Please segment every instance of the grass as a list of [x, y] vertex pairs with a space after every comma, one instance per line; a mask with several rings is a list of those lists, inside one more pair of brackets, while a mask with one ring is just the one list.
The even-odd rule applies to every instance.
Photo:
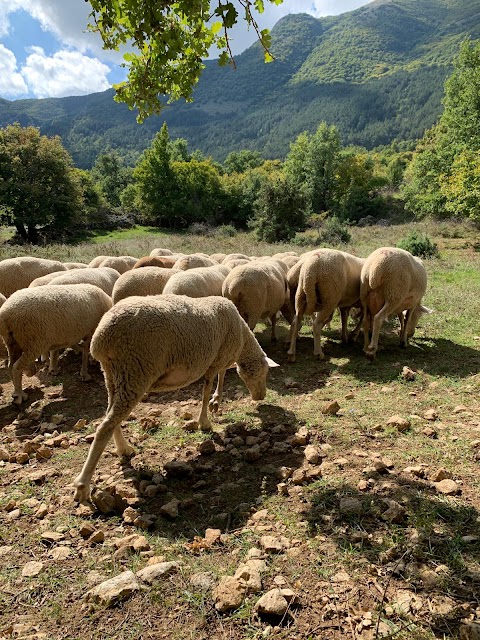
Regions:
[[[271, 372], [265, 401], [255, 406], [233, 370], [227, 373], [224, 406], [216, 421], [217, 452], [210, 456], [199, 456], [196, 447], [206, 434], [184, 432], [182, 411], [198, 411], [201, 383], [171, 394], [154, 394], [138, 405], [124, 429], [138, 451], [129, 468], [135, 482], [162, 471], [164, 463], [174, 457], [203, 467], [190, 478], [164, 479], [167, 492], [139, 503], [136, 508], [154, 516], [154, 526], [147, 533], [125, 524], [119, 514], [87, 516], [76, 512], [70, 483], [85, 459], [88, 445], [80, 438], [91, 432], [104, 411], [105, 397], [101, 372], [92, 365], [93, 383], [81, 386], [76, 381], [78, 367], [75, 357], [62, 359], [62, 400], [48, 397], [51, 391], [58, 391], [58, 379], [38, 390], [47, 414], [62, 413], [68, 420], [61, 428], [72, 442], [67, 450], [55, 449], [51, 461], [20, 466], [0, 463], [0, 545], [12, 545], [14, 550], [0, 560], [0, 634], [28, 616], [51, 639], [155, 638], [208, 640], [262, 638], [267, 622], [253, 612], [257, 596], [252, 594], [235, 613], [220, 615], [214, 611], [212, 596], [189, 585], [190, 574], [208, 570], [216, 576], [232, 575], [251, 547], [258, 546], [263, 535], [285, 536], [293, 543], [289, 552], [271, 556], [263, 580], [264, 591], [275, 586], [275, 578], [283, 577], [300, 597], [301, 605], [271, 635], [290, 640], [350, 638], [375, 638], [371, 631], [354, 631], [367, 610], [391, 628], [390, 637], [423, 640], [458, 638], [461, 618], [475, 615], [480, 571], [480, 545], [463, 537], [477, 535], [480, 512], [480, 480], [472, 442], [480, 439], [480, 342], [474, 338], [480, 335], [480, 253], [473, 248], [480, 242], [480, 233], [467, 225], [414, 225], [439, 245], [439, 257], [425, 261], [430, 282], [424, 303], [435, 311], [424, 319], [407, 350], [399, 350], [395, 324], [385, 328], [375, 365], [363, 358], [360, 345], [340, 345], [338, 316], [324, 336], [326, 359], [319, 362], [313, 355], [312, 327], [306, 323], [299, 338], [297, 362], [289, 364], [283, 340], [288, 327], [281, 322], [279, 343], [270, 343], [267, 326], [259, 325], [256, 334], [264, 350], [282, 366]], [[136, 229], [96, 236], [84, 244], [19, 250], [69, 261], [88, 261], [98, 254], [146, 255], [154, 246], [165, 246], [175, 251], [236, 252], [259, 255], [290, 249], [289, 245], [256, 244], [248, 233], [231, 238], [206, 238]], [[111, 577], [127, 569], [136, 570], [146, 565], [148, 556], [136, 555], [114, 562], [108, 538], [144, 532], [153, 554], [184, 562], [181, 572], [109, 610], [81, 608], [93, 571]], [[295, 469], [303, 465], [302, 449], [273, 454], [273, 444], [285, 442], [302, 425], [308, 426], [313, 446], [328, 446], [321, 480], [291, 489], [289, 495], [278, 495], [276, 471], [281, 465]], [[235, 425], [245, 435], [269, 432], [271, 447], [253, 464], [231, 456], [221, 443]], [[363, 256], [379, 246], [393, 245], [410, 231], [409, 225], [383, 228], [352, 229], [352, 243], [344, 248]], [[9, 404], [10, 384], [4, 370], [4, 394], [0, 408], [0, 446], [18, 452], [29, 427], [23, 433]], [[451, 473], [463, 492], [457, 497], [440, 496], [430, 482], [405, 474], [404, 467], [424, 463], [428, 475], [441, 466]], [[39, 537], [44, 528], [63, 531], [73, 550], [73, 557], [54, 564]], [[407, 616], [384, 617], [384, 605], [394, 602], [399, 590], [414, 592], [424, 599], [424, 608]], [[34, 497], [52, 508], [45, 521], [36, 520], [32, 509], [20, 504], [21, 516], [11, 523], [5, 511], [6, 503]], [[194, 555], [185, 544], [217, 525], [227, 534], [222, 543]], [[375, 458], [388, 456], [394, 464], [392, 472], [374, 475], [367, 491], [359, 488]], [[87, 519], [106, 533], [106, 543], [92, 546], [79, 537], [79, 529]], [[405, 520], [394, 524], [382, 519], [386, 500], [395, 500], [405, 508]], [[104, 455], [98, 468], [101, 488], [108, 476], [123, 470], [114, 455]], [[177, 416], [159, 416], [157, 429], [144, 430], [144, 419], [151, 409], [167, 409], [175, 406]], [[179, 517], [169, 522], [159, 515], [160, 506], [174, 497], [182, 501]], [[360, 500], [364, 508], [360, 516], [339, 513], [340, 499], [346, 496]], [[22, 565], [34, 558], [45, 563], [45, 571], [34, 579], [21, 578]], [[411, 419], [411, 429], [403, 434], [384, 423], [394, 413]], [[28, 480], [30, 471], [53, 468], [58, 474], [40, 486]], [[422, 571], [434, 572], [442, 564], [449, 570], [432, 588], [421, 579]], [[322, 405], [335, 398], [342, 407], [337, 417], [321, 415]], [[404, 364], [417, 371], [415, 380], [407, 383], [401, 376]], [[90, 418], [82, 434], [70, 431], [79, 417]], [[257, 509], [267, 509], [269, 518], [257, 522], [249, 518]], [[0, 245], [0, 258], [18, 254], [18, 248]], [[433, 424], [422, 417], [432, 407], [440, 416]], [[438, 437], [432, 440], [422, 432], [425, 426], [434, 426]], [[334, 582], [340, 571], [348, 572], [349, 582]], [[396, 573], [393, 569], [404, 555], [406, 568]], [[285, 387], [287, 376], [299, 383], [295, 389]], [[357, 543], [358, 532], [368, 536]], [[468, 408], [455, 413], [458, 404]]]

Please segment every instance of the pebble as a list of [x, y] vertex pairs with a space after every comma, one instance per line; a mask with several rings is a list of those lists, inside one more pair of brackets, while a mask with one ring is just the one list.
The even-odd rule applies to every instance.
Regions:
[[460, 489], [456, 482], [450, 479], [445, 479], [435, 483], [435, 487], [437, 491], [443, 494], [448, 495], [455, 495], [460, 493]]
[[348, 515], [360, 515], [363, 511], [363, 506], [361, 501], [356, 498], [350, 497], [345, 497], [340, 499], [339, 506], [339, 510], [341, 514]]
[[307, 462], [312, 464], [316, 464], [320, 461], [322, 456], [320, 452], [315, 446], [311, 445], [307, 445], [305, 448], [304, 453], [305, 458]]
[[202, 455], [211, 455], [215, 453], [215, 443], [210, 439], [206, 439], [198, 444], [197, 447], [198, 452]]
[[255, 606], [256, 611], [261, 614], [283, 616], [287, 611], [289, 604], [287, 600], [282, 593], [283, 589], [275, 588], [265, 593], [257, 602]]
[[398, 415], [391, 416], [386, 422], [387, 426], [395, 426], [400, 433], [409, 429], [411, 425], [410, 421]]
[[435, 471], [432, 475], [430, 479], [434, 482], [438, 482], [442, 481], [446, 479], [451, 479], [452, 477], [452, 473], [444, 468], [442, 467]]
[[164, 562], [148, 565], [142, 569], [136, 572], [137, 578], [144, 583], [151, 584], [163, 576], [174, 572], [180, 569], [180, 565], [179, 562], [172, 561], [170, 562]]
[[430, 409], [425, 412], [423, 418], [430, 421], [434, 421], [438, 418], [438, 414], [436, 410], [434, 409]]
[[215, 582], [215, 577], [213, 573], [209, 572], [199, 572], [199, 573], [192, 574], [189, 581], [191, 586], [203, 592], [207, 592], [214, 586]]
[[58, 546], [51, 550], [48, 555], [55, 561], [63, 561], [67, 559], [72, 555], [72, 551], [70, 547], [66, 546]]
[[169, 502], [165, 504], [160, 507], [160, 514], [165, 517], [172, 519], [177, 518], [179, 513], [178, 511], [178, 507], [180, 503], [179, 499], [174, 498]]
[[44, 566], [43, 562], [36, 561], [32, 561], [25, 564], [22, 569], [21, 574], [24, 577], [34, 577], [38, 575], [43, 570]]
[[126, 599], [141, 588], [140, 587], [135, 575], [132, 571], [128, 570], [106, 581], [101, 583], [92, 589], [88, 591], [85, 597], [87, 601], [92, 601], [108, 607], [115, 603]]
[[260, 542], [261, 547], [268, 553], [280, 553], [289, 547], [290, 547], [290, 543], [288, 539], [284, 537], [277, 537], [268, 535], [261, 537]]
[[220, 579], [219, 583], [213, 591], [213, 597], [215, 604], [215, 609], [220, 612], [224, 612], [238, 608], [242, 604], [246, 591], [246, 585], [241, 581], [231, 576], [225, 576]]
[[338, 411], [340, 410], [340, 406], [338, 402], [335, 400], [325, 404], [321, 409], [321, 413], [325, 415], [337, 415]]

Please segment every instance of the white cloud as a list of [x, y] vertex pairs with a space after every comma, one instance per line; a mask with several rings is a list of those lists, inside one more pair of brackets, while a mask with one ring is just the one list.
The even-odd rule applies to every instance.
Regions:
[[0, 95], [7, 97], [17, 97], [28, 93], [28, 89], [23, 77], [17, 70], [17, 62], [14, 53], [8, 49], [2, 44], [0, 44]]
[[21, 72], [28, 85], [29, 90], [37, 97], [62, 97], [76, 95], [85, 95], [91, 93], [103, 91], [111, 86], [106, 76], [110, 71], [109, 67], [97, 59], [86, 56], [79, 52], [61, 50], [51, 56], [47, 56], [41, 47], [33, 47], [22, 68]]

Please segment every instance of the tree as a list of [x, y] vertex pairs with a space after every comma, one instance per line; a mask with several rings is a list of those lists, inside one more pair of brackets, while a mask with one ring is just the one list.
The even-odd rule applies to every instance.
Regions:
[[228, 174], [235, 173], [243, 173], [249, 169], [260, 167], [265, 161], [264, 159], [258, 151], [244, 150], [239, 151], [234, 151], [229, 153], [224, 163], [224, 166]]
[[53, 229], [58, 230], [66, 227], [76, 220], [83, 210], [83, 196], [79, 175], [74, 168], [71, 157], [64, 148], [59, 137], [40, 136], [39, 129], [31, 126], [24, 128], [16, 124], [0, 130], [0, 207], [3, 211], [2, 222], [14, 225], [22, 240], [34, 243], [39, 242], [39, 230]]
[[111, 151], [106, 153], [99, 155], [92, 169], [92, 174], [99, 185], [107, 201], [114, 207], [121, 206], [120, 197], [121, 193], [131, 181], [132, 169], [124, 166], [123, 160], [116, 151]]
[[[182, 97], [190, 101], [193, 88], [199, 78], [210, 49], [215, 46], [221, 51], [219, 62], [224, 65], [232, 59], [229, 41], [229, 31], [241, 18], [237, 9], [238, 3], [243, 11], [243, 19], [254, 28], [264, 49], [266, 62], [273, 60], [269, 51], [270, 35], [267, 29], [259, 30], [253, 11], [263, 13], [265, 0], [238, 0], [236, 7], [232, 0], [218, 0], [211, 5], [210, 0], [182, 0], [178, 2], [149, 2], [145, 0], [89, 0], [92, 7], [90, 29], [99, 33], [103, 40], [105, 48], [117, 50], [124, 45], [134, 48], [124, 54], [125, 66], [129, 67], [128, 80], [115, 85], [117, 100], [124, 102], [131, 108], [138, 107], [140, 121], [149, 114], [161, 112], [161, 94], [168, 96], [170, 101]], [[267, 0], [275, 4], [280, 4], [282, 0]]]

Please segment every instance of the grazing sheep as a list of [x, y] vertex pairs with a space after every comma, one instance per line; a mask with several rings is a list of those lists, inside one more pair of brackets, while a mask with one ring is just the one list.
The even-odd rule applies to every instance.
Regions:
[[342, 342], [348, 342], [347, 325], [350, 308], [359, 302], [360, 294], [360, 275], [365, 260], [344, 252], [331, 249], [324, 249], [302, 260], [295, 300], [295, 315], [291, 326], [288, 356], [290, 361], [295, 361], [297, 336], [304, 314], [315, 315], [313, 325], [314, 347], [314, 354], [323, 359], [324, 355], [321, 345], [321, 332], [323, 328], [331, 318], [336, 308], [340, 308], [342, 323]]
[[176, 262], [176, 258], [169, 256], [159, 257], [161, 256], [144, 256], [137, 261], [132, 268], [133, 269], [141, 268], [149, 266], [152, 266], [164, 268], [172, 268]]
[[86, 263], [76, 262], [65, 262], [64, 264], [68, 270], [77, 269], [82, 269], [87, 268], [90, 266]]
[[171, 391], [184, 387], [204, 377], [202, 406], [198, 421], [201, 428], [207, 430], [212, 429], [207, 410], [215, 376], [219, 373], [219, 386], [212, 399], [213, 408], [221, 395], [221, 383], [226, 369], [236, 363], [238, 373], [247, 386], [254, 400], [265, 398], [268, 367], [276, 365], [266, 357], [255, 338], [231, 302], [220, 297], [190, 298], [186, 296], [164, 295], [145, 298], [135, 297], [114, 306], [104, 317], [97, 328], [91, 342], [91, 353], [101, 363], [108, 393], [108, 405], [105, 418], [98, 427], [86, 461], [79, 476], [75, 480], [75, 499], [82, 503], [89, 499], [92, 474], [104, 449], [113, 433], [118, 456], [128, 456], [134, 452], [122, 434], [121, 424], [148, 390]]
[[300, 261], [300, 257], [298, 256], [286, 255], [279, 259], [288, 266], [288, 270]]
[[250, 261], [250, 257], [244, 254], [238, 253], [230, 253], [232, 254], [227, 254], [224, 258], [223, 263], [224, 263], [228, 261], [239, 259], [244, 259]]
[[31, 282], [37, 278], [56, 271], [66, 271], [67, 269], [62, 262], [34, 257], [18, 257], [2, 260], [0, 263], [0, 292], [7, 298], [16, 291], [28, 287]]
[[223, 263], [224, 260], [227, 254], [223, 253], [216, 253], [209, 256], [210, 258], [211, 259], [220, 264]]
[[58, 275], [49, 282], [48, 286], [58, 285], [79, 284], [91, 284], [97, 286], [110, 297], [112, 296], [113, 287], [120, 276], [119, 272], [113, 268], [105, 267], [91, 268], [74, 270]]
[[193, 298], [212, 296], [221, 296], [223, 283], [230, 270], [226, 265], [217, 265], [213, 267], [204, 267], [183, 271], [175, 272], [166, 284], [162, 294], [167, 294], [186, 295]]
[[433, 312], [421, 304], [427, 285], [427, 273], [421, 260], [403, 249], [388, 247], [382, 247], [370, 254], [366, 260], [361, 273], [361, 287], [360, 296], [363, 312], [364, 351], [369, 359], [374, 360], [378, 347], [379, 333], [384, 320], [395, 314], [399, 315], [401, 325], [400, 340], [400, 347], [407, 347], [408, 339], [413, 336], [419, 320], [422, 314], [428, 314]]
[[227, 266], [231, 269], [232, 269], [238, 266], [249, 263], [252, 260], [241, 258], [236, 258], [238, 259], [233, 259], [223, 260], [225, 261], [221, 263], [226, 266]]
[[241, 316], [252, 330], [261, 319], [270, 318], [272, 326], [271, 339], [276, 341], [276, 326], [277, 314], [280, 310], [290, 323], [292, 314], [289, 308], [288, 289], [285, 271], [287, 266], [280, 264], [278, 260], [271, 259], [264, 261], [253, 262], [235, 267], [227, 276], [222, 287], [222, 295], [233, 301]]
[[57, 277], [64, 274], [69, 273], [69, 270], [64, 270], [60, 271], [56, 271], [37, 278], [31, 282], [28, 286], [30, 288], [47, 285], [50, 282]]
[[163, 248], [155, 248], [150, 252], [150, 256], [170, 256], [174, 254], [171, 250]]
[[176, 270], [188, 270], [194, 268], [214, 266], [214, 265], [219, 264], [207, 257], [197, 254], [191, 254], [178, 259], [175, 264], [173, 268]]
[[156, 267], [144, 267], [144, 268], [129, 271], [121, 275], [113, 287], [112, 297], [114, 304], [125, 298], [132, 296], [146, 296], [157, 295], [162, 293], [167, 282], [175, 271], [168, 269]]
[[[96, 286], [88, 284], [74, 284], [54, 288], [45, 286], [22, 290], [13, 294], [0, 309], [0, 333], [7, 347], [9, 356], [9, 369], [14, 387], [13, 399], [17, 405], [28, 398], [22, 387], [23, 370], [31, 371], [37, 357], [45, 353], [76, 345], [83, 340], [83, 352], [81, 374], [83, 380], [89, 380], [87, 369], [90, 338], [104, 313], [112, 307], [112, 300]], [[50, 364], [50, 370], [55, 372], [56, 358]]]
[[121, 274], [122, 274], [132, 269], [133, 265], [137, 262], [137, 258], [130, 256], [111, 256], [104, 259], [98, 266], [103, 267], [108, 267], [112, 268], [116, 270]]
[[102, 262], [107, 258], [111, 256], [101, 255], [92, 259], [88, 266], [93, 268], [98, 267], [99, 267]]

